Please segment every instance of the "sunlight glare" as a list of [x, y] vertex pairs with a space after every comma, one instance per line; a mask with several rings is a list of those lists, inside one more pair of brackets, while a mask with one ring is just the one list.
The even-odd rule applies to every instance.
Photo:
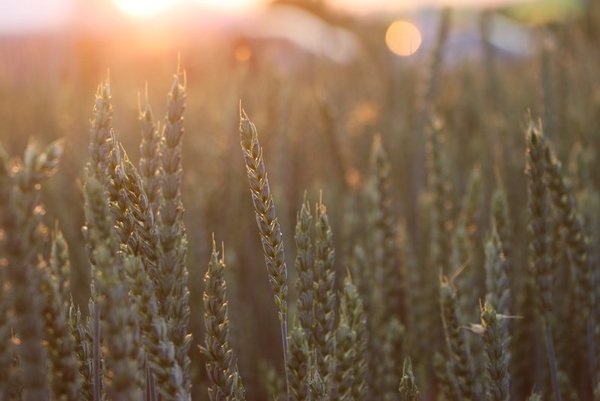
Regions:
[[125, 13], [130, 16], [138, 18], [146, 18], [154, 16], [164, 11], [174, 4], [174, 0], [113, 0], [117, 7]]
[[385, 40], [388, 47], [394, 54], [401, 56], [409, 56], [415, 53], [420, 47], [422, 40], [422, 36], [418, 28], [413, 23], [406, 21], [400, 20], [392, 23], [389, 27], [386, 33]]

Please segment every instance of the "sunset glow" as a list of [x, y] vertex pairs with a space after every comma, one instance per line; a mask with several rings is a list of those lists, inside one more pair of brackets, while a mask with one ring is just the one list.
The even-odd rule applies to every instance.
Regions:
[[154, 16], [166, 10], [174, 4], [174, 0], [113, 0], [119, 9], [128, 15], [138, 18], [145, 18]]

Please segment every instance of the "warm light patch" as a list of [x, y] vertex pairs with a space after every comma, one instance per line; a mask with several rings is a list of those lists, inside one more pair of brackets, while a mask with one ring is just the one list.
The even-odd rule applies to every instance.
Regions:
[[378, 123], [380, 116], [378, 105], [374, 102], [366, 101], [357, 105], [350, 113], [346, 121], [346, 131], [350, 136], [355, 137], [365, 134], [371, 126], [372, 127]]
[[356, 191], [360, 190], [360, 189], [362, 185], [362, 176], [359, 170], [353, 167], [350, 167], [346, 170], [345, 175], [345, 180], [349, 187]]
[[252, 50], [249, 46], [245, 45], [240, 45], [235, 48], [234, 53], [235, 59], [239, 62], [246, 62], [250, 60], [252, 56]]
[[388, 47], [392, 52], [400, 56], [408, 56], [414, 54], [420, 46], [422, 42], [422, 35], [415, 25], [407, 21], [394, 21], [389, 27], [386, 33], [385, 39]]
[[242, 11], [254, 8], [259, 3], [255, 0], [192, 0], [196, 3], [200, 5], [209, 9], [217, 10], [230, 11]]
[[170, 6], [174, 4], [174, 0], [113, 0], [119, 9], [120, 9], [125, 13], [133, 17], [140, 18], [145, 18], [154, 16], [166, 10]]

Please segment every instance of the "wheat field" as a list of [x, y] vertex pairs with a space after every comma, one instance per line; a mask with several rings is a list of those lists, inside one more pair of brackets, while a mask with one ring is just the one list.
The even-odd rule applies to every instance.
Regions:
[[0, 73], [0, 401], [418, 401], [600, 400], [600, 140], [600, 2], [592, 0], [582, 13], [531, 27], [535, 46], [529, 56], [511, 58], [494, 51], [487, 34], [492, 11], [476, 12], [481, 60], [453, 58], [450, 38], [460, 24], [461, 12], [450, 8], [436, 10], [432, 44], [409, 60], [393, 56], [379, 39], [385, 32], [384, 24], [339, 18], [338, 24], [354, 31], [362, 44], [358, 58], [344, 65], [317, 58], [290, 73], [259, 62], [261, 54], [231, 61], [230, 47], [196, 50], [188, 37], [176, 50], [132, 60], [103, 43], [85, 44], [69, 67], [78, 73], [59, 78], [38, 64], [22, 83], [7, 69]]

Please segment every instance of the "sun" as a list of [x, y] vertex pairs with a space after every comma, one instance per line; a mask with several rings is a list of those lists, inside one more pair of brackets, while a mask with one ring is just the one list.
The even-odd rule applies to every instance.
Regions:
[[146, 18], [154, 16], [164, 11], [174, 4], [174, 0], [113, 0], [117, 7], [125, 13], [133, 17], [140, 18]]

